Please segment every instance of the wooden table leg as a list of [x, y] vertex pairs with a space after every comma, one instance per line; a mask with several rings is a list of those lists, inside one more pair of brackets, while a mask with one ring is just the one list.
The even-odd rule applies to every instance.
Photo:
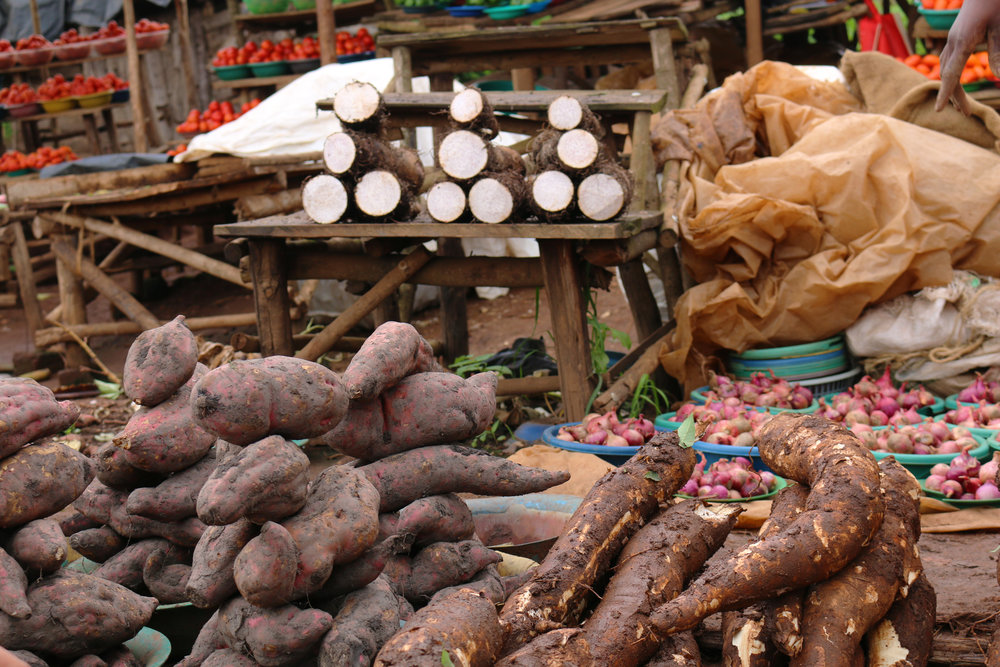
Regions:
[[[76, 277], [70, 266], [62, 261], [56, 260], [56, 271], [61, 310], [61, 320], [64, 325], [86, 324], [86, 306], [82, 283], [82, 279]], [[75, 343], [67, 343], [65, 357], [66, 368], [75, 369], [86, 366], [90, 361], [84, 350]], [[63, 235], [53, 237], [53, 241], [62, 241], [71, 249], [75, 244], [74, 236]]]
[[638, 340], [643, 340], [659, 328], [662, 324], [659, 308], [651, 289], [645, 271], [644, 264], [641, 257], [632, 260], [618, 267], [619, 274], [630, 308]]
[[105, 125], [105, 130], [112, 148], [112, 153], [117, 153], [121, 152], [121, 146], [119, 142], [117, 130], [113, 113], [113, 109], [108, 108], [102, 110], [102, 115]]
[[282, 355], [287, 356], [295, 355], [289, 311], [290, 303], [287, 287], [287, 269], [285, 259], [285, 241], [280, 239], [249, 239], [250, 269], [253, 282], [254, 300], [262, 356]]
[[584, 417], [593, 388], [591, 380], [592, 370], [582, 277], [579, 260], [574, 252], [573, 241], [564, 239], [538, 239], [540, 256], [549, 308], [558, 364], [562, 398], [566, 420], [577, 421]]
[[36, 284], [24, 233], [20, 222], [13, 222], [9, 228], [13, 237], [12, 244], [12, 257], [14, 264], [19, 293], [24, 311], [27, 328], [33, 345], [35, 331], [41, 328], [42, 320], [41, 308], [38, 300]]
[[85, 130], [85, 134], [91, 146], [91, 149], [94, 155], [99, 155], [102, 153], [96, 119], [96, 113], [89, 113], [81, 115]]

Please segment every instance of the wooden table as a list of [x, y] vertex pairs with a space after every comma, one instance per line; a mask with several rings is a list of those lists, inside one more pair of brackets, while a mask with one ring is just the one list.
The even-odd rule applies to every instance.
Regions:
[[[583, 418], [593, 387], [584, 291], [583, 260], [577, 252], [577, 242], [617, 242], [633, 238], [645, 231], [657, 228], [663, 218], [660, 212], [642, 211], [608, 223], [547, 224], [534, 222], [511, 224], [439, 224], [426, 217], [403, 223], [343, 223], [325, 226], [309, 221], [304, 213], [215, 226], [214, 233], [222, 237], [245, 237], [248, 241], [261, 351], [265, 355], [294, 355], [287, 289], [288, 279], [325, 278], [356, 278], [368, 268], [374, 276], [384, 274], [386, 259], [357, 255], [351, 263], [319, 247], [299, 246], [297, 241], [371, 237], [416, 239], [459, 238], [537, 238], [541, 257], [537, 259], [436, 257], [415, 275], [412, 282], [443, 286], [525, 286], [533, 283], [543, 285], [549, 301], [563, 403], [569, 421]], [[446, 319], [443, 324], [446, 329], [455, 324]]]
[[38, 122], [44, 120], [56, 120], [73, 117], [82, 117], [87, 138], [91, 145], [92, 152], [96, 155], [102, 153], [98, 129], [97, 118], [98, 113], [102, 116], [104, 123], [104, 129], [107, 135], [110, 153], [119, 153], [121, 149], [113, 114], [114, 109], [127, 107], [127, 101], [118, 103], [110, 103], [94, 107], [79, 107], [60, 112], [36, 114], [9, 119], [17, 122], [23, 126], [25, 131], [25, 142], [28, 153], [36, 150], [40, 146]]

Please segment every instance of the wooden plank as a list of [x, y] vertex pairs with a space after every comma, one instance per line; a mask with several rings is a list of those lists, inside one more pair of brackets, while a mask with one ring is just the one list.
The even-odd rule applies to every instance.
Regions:
[[[254, 325], [256, 321], [256, 313], [241, 313], [235, 314], [189, 318], [185, 319], [185, 323], [191, 330], [196, 331], [219, 328], [224, 329]], [[82, 338], [97, 336], [112, 336], [125, 335], [132, 336], [142, 332], [142, 328], [136, 323], [129, 321], [119, 321], [115, 322], [105, 322], [77, 325], [69, 327], [72, 331]], [[60, 342], [72, 340], [72, 336], [58, 326], [37, 330], [34, 335], [35, 345], [39, 348], [45, 348]], [[159, 326], [167, 322], [160, 321]]]
[[744, 0], [746, 27], [746, 56], [747, 66], [751, 67], [763, 60], [763, 41], [762, 4], [761, 0]]
[[144, 186], [173, 181], [180, 181], [191, 178], [197, 168], [192, 163], [167, 163], [125, 170], [65, 176], [38, 180], [19, 180], [6, 185], [9, 204], [14, 207], [35, 206], [35, 201], [95, 192], [101, 190], [108, 190]]
[[[445, 348], [444, 353], [445, 358], [450, 361], [469, 353], [468, 321], [466, 294], [469, 286], [454, 287], [450, 286], [441, 286], [439, 294], [441, 318], [443, 327]], [[459, 238], [438, 238], [438, 254], [443, 257], [461, 258], [465, 255]]]
[[[62, 322], [68, 325], [86, 324], [86, 305], [83, 292], [82, 283], [74, 274], [70, 266], [64, 262], [56, 262], [56, 273]], [[87, 364], [88, 357], [82, 348], [76, 343], [72, 343], [66, 346], [65, 355], [66, 368], [74, 369], [82, 367]], [[62, 239], [65, 243], [73, 238], [69, 236], [60, 236], [56, 235], [52, 241], [57, 242]], [[75, 250], [70, 250], [71, 255], [75, 254]]]
[[65, 213], [51, 212], [39, 216], [57, 223], [73, 227], [87, 229], [170, 258], [214, 276], [244, 287], [249, 287], [241, 279], [237, 268], [157, 237], [142, 233], [121, 225], [115, 225], [98, 220]]
[[141, 216], [156, 213], [166, 213], [187, 210], [233, 200], [252, 194], [283, 189], [274, 177], [268, 176], [255, 179], [208, 187], [153, 199], [144, 199], [140, 200], [89, 206], [79, 205], [74, 208], [81, 214], [101, 217], [124, 216]]
[[579, 262], [575, 254], [572, 241], [563, 239], [539, 239], [540, 255], [545, 281], [555, 348], [555, 354], [558, 364], [562, 400], [566, 421], [579, 421], [584, 417], [593, 387], [589, 344], [583, 292], [584, 287]]
[[336, 46], [336, 24], [334, 5], [330, 2], [317, 2], [315, 10], [320, 53], [321, 65], [328, 65], [337, 61]]
[[778, 34], [785, 34], [804, 31], [812, 29], [840, 25], [852, 18], [857, 18], [866, 15], [868, 12], [867, 7], [862, 3], [853, 6], [838, 14], [821, 19], [809, 21], [787, 26], [766, 26], [763, 32], [763, 36], [772, 36]]
[[195, 73], [191, 43], [188, 0], [175, 0], [175, 8], [177, 19], [177, 26], [179, 41], [179, 47], [182, 66], [182, 71], [184, 75], [186, 98], [186, 108], [192, 108], [198, 106], [198, 98], [197, 81]]
[[287, 285], [286, 263], [283, 254], [284, 241], [270, 239], [260, 239], [250, 241], [250, 265], [253, 282], [254, 299], [258, 331], [261, 341], [261, 349], [264, 356], [278, 355], [291, 356], [295, 352], [292, 337], [291, 325], [289, 315], [290, 302]]
[[632, 153], [629, 166], [635, 181], [635, 188], [631, 206], [631, 210], [655, 210], [659, 208], [659, 190], [657, 184], [654, 158], [652, 152], [652, 146], [650, 138], [651, 113], [642, 111], [635, 113], [632, 131]]
[[242, 79], [226, 80], [214, 79], [211, 84], [213, 90], [224, 89], [255, 88], [273, 86], [280, 88], [290, 83], [302, 75], [296, 74], [287, 74], [268, 77], [251, 77]]
[[16, 222], [8, 226], [13, 238], [12, 245], [12, 257], [14, 264], [22, 306], [24, 310], [25, 320], [28, 331], [32, 336], [41, 326], [43, 320], [37, 293], [36, 280], [31, 264], [23, 229], [20, 222]]
[[309, 220], [302, 211], [288, 216], [275, 216], [258, 220], [217, 225], [213, 229], [216, 235], [224, 237], [275, 237], [309, 239], [340, 237], [390, 237], [435, 238], [445, 236], [455, 238], [525, 238], [548, 239], [612, 239], [627, 238], [643, 230], [657, 227], [663, 218], [660, 211], [641, 211], [629, 214], [618, 220], [604, 223], [593, 222], [558, 224], [531, 222], [490, 225], [474, 223], [446, 224], [431, 222], [429, 217], [422, 214], [411, 222], [387, 223], [340, 223], [329, 225], [318, 224]]
[[[540, 262], [535, 258], [479, 257], [468, 257], [460, 258], [439, 256], [433, 259], [412, 278], [411, 282], [424, 285], [458, 287], [483, 286], [508, 287], [539, 287], [544, 285]], [[362, 282], [374, 283], [383, 276], [403, 259], [403, 255], [392, 255], [373, 257], [357, 254], [334, 253], [322, 248], [315, 249], [303, 248], [286, 248], [289, 280], [303, 280], [312, 278], [344, 280], [358, 280]]]
[[559, 376], [532, 376], [520, 378], [499, 378], [496, 394], [498, 396], [537, 395], [560, 390], [560, 381]]
[[18, 302], [18, 297], [16, 294], [4, 293], [0, 293], [0, 308], [15, 308]]
[[[301, 350], [295, 353], [296, 357], [310, 360], [314, 360], [330, 349], [333, 344], [342, 337], [378, 304], [390, 295], [402, 284], [407, 281], [433, 256], [424, 246], [418, 246], [415, 250], [327, 326]], [[255, 242], [251, 241], [251, 251]]]
[[[550, 90], [546, 91], [489, 91], [488, 97], [495, 111], [514, 112], [544, 112], [553, 100], [564, 95], [569, 95], [581, 100], [595, 113], [629, 113], [637, 111], [659, 112], [667, 100], [667, 90], [641, 90], [631, 91], [609, 90], [594, 91], [572, 90]], [[408, 112], [422, 113], [439, 112], [450, 104], [455, 93], [448, 92], [410, 93], [396, 92], [382, 95], [387, 108], [392, 114]], [[333, 98], [317, 100], [317, 109], [332, 110]]]
[[643, 253], [655, 247], [658, 239], [658, 232], [654, 229], [647, 229], [625, 240], [605, 241], [589, 241], [582, 247], [580, 254], [587, 261], [595, 265], [607, 267], [620, 265], [642, 256]]
[[133, 0], [123, 0], [124, 27], [126, 35], [126, 54], [130, 87], [133, 93], [130, 97], [132, 116], [133, 142], [133, 150], [138, 153], [144, 153], [148, 151], [149, 147], [146, 124], [147, 118], [143, 103], [144, 95], [139, 94], [143, 91], [143, 73], [136, 44], [135, 23], [135, 12]]
[[125, 107], [129, 104], [123, 101], [118, 103], [111, 103], [94, 107], [85, 108], [81, 107], [75, 108], [60, 112], [35, 114], [16, 118], [8, 118], [7, 121], [29, 122], [48, 119], [61, 119], [73, 117], [88, 116], [107, 110]]
[[[75, 276], [84, 280], [112, 303], [129, 319], [145, 329], [151, 329], [159, 326], [159, 320], [135, 298], [121, 287], [105, 273], [85, 257], [77, 257], [73, 248], [64, 240], [57, 239], [52, 242], [52, 249], [60, 264], [64, 264]], [[78, 324], [83, 322], [73, 322]]]
[[671, 36], [666, 29], [658, 29], [650, 32], [649, 36], [652, 55], [652, 60], [657, 87], [667, 92], [666, 105], [668, 109], [676, 109], [680, 103], [679, 84]]

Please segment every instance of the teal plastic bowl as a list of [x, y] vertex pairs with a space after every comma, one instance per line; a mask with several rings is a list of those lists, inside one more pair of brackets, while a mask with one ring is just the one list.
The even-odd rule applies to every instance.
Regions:
[[960, 405], [972, 407], [979, 407], [979, 403], [969, 402], [959, 402], [957, 398], [958, 394], [952, 394], [944, 399], [944, 409], [940, 411], [943, 412], [950, 410], [955, 409]]
[[943, 493], [927, 489], [924, 484], [924, 480], [920, 480], [920, 486], [923, 492], [926, 496], [940, 500], [957, 508], [990, 507], [1000, 506], [1000, 499], [988, 500], [963, 500], [946, 498]]
[[529, 5], [502, 5], [504, 6], [488, 7], [483, 11], [491, 18], [495, 20], [505, 20], [515, 18], [528, 13]]
[[171, 652], [171, 645], [167, 636], [149, 627], [143, 627], [133, 638], [123, 643], [145, 667], [161, 667], [166, 664]]
[[290, 67], [287, 61], [275, 61], [277, 62], [255, 63], [247, 64], [254, 77], [270, 77], [283, 75], [290, 73]]
[[265, 14], [281, 12], [285, 11], [289, 5], [289, 0], [245, 0], [247, 10], [252, 14]]
[[929, 10], [918, 6], [917, 10], [925, 19], [931, 29], [938, 30], [949, 30], [957, 17], [959, 10]]
[[[975, 427], [966, 427], [972, 435], [987, 439], [996, 435], [1000, 434], [999, 430]], [[944, 421], [942, 413], [933, 417], [933, 421]], [[948, 424], [951, 426], [956, 426], [952, 424]]]
[[220, 80], [229, 81], [247, 78], [253, 76], [249, 65], [234, 65], [228, 66], [213, 67], [213, 71]]

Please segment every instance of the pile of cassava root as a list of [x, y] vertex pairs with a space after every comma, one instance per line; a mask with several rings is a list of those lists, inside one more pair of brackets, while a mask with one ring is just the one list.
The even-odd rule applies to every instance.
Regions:
[[[134, 635], [150, 618], [157, 604], [184, 602], [215, 611], [180, 665], [408, 665], [418, 656], [453, 651], [454, 665], [462, 664], [466, 644], [480, 642], [483, 629], [493, 624], [492, 646], [500, 648], [496, 607], [521, 580], [504, 580], [496, 568], [500, 556], [477, 540], [471, 511], [457, 493], [516, 495], [541, 491], [568, 480], [568, 474], [531, 469], [459, 444], [489, 427], [495, 410], [496, 375], [483, 373], [466, 379], [441, 370], [428, 344], [411, 325], [392, 322], [379, 326], [357, 353], [342, 377], [320, 364], [282, 356], [233, 362], [210, 371], [198, 364], [194, 336], [180, 318], [140, 335], [129, 349], [122, 388], [139, 407], [121, 432], [100, 450], [96, 463], [59, 444], [61, 458], [33, 460], [38, 469], [29, 474], [0, 468], [0, 489], [9, 505], [3, 516], [11, 528], [71, 505], [62, 522], [11, 534], [11, 555], [35, 555], [43, 538], [62, 546], [45, 564], [1, 560], [0, 566], [17, 571], [0, 581], [0, 646], [34, 651], [33, 664], [69, 665], [70, 652], [100, 654]], [[39, 387], [39, 399], [27, 406], [5, 401], [4, 452], [72, 424], [77, 412]], [[360, 460], [310, 473], [309, 458], [294, 441], [319, 437]], [[29, 586], [24, 572], [59, 570], [66, 553], [64, 533], [77, 551], [100, 565], [88, 576], [64, 568]], [[59, 605], [88, 621], [69, 623], [51, 608]], [[454, 624], [441, 623], [457, 610], [465, 638], [458, 641]], [[40, 446], [27, 446], [2, 462], [14, 461]], [[22, 502], [36, 487], [45, 499]]]
[[[526, 583], [507, 600], [499, 616], [506, 635], [498, 665], [532, 667], [548, 665], [700, 665], [700, 656], [691, 631], [707, 616], [722, 611], [723, 664], [743, 667], [784, 664], [803, 667], [873, 665], [902, 667], [927, 664], [935, 619], [935, 594], [923, 573], [917, 545], [919, 534], [919, 484], [893, 457], [877, 463], [871, 453], [843, 426], [817, 416], [784, 413], [775, 416], [761, 429], [758, 444], [763, 461], [775, 472], [798, 483], [780, 492], [756, 540], [728, 558], [717, 558], [685, 589], [685, 583], [724, 539], [727, 526], [720, 537], [690, 517], [683, 523], [669, 517], [690, 504], [692, 517], [709, 518], [708, 510], [690, 501], [675, 505], [641, 527], [658, 510], [640, 489], [643, 476], [620, 488], [602, 479], [581, 506], [596, 500], [590, 521], [574, 515], [571, 526]], [[650, 536], [660, 523], [685, 532], [687, 538]], [[645, 448], [611, 476], [637, 465], [651, 467], [652, 458], [642, 461]], [[689, 471], [694, 457], [673, 469]], [[648, 562], [639, 561], [659, 548], [662, 553]], [[666, 475], [657, 469], [656, 476], [662, 483]], [[613, 572], [601, 592], [602, 579]]]
[[150, 619], [158, 602], [153, 598], [142, 596], [116, 583], [97, 576], [62, 569], [67, 553], [66, 534], [94, 525], [82, 516], [73, 516], [60, 511], [81, 494], [94, 477], [94, 466], [87, 457], [59, 442], [35, 442], [42, 438], [61, 432], [75, 423], [80, 411], [72, 402], [58, 402], [51, 391], [31, 380], [7, 379], [0, 381], [0, 644], [33, 667], [51, 665], [138, 667], [142, 663], [121, 643], [133, 638]]

